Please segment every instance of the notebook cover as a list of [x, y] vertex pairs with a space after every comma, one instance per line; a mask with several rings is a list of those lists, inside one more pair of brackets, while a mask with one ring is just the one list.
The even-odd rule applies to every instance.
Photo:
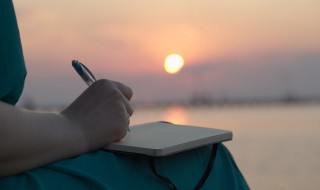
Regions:
[[142, 154], [152, 156], [165, 156], [211, 144], [232, 140], [232, 132], [224, 130], [185, 125], [178, 125], [165, 122], [151, 122], [153, 123], [148, 123], [134, 126], [130, 127], [131, 132], [128, 132], [126, 136], [121, 140], [117, 142], [112, 143], [103, 149], [112, 151], [116, 151], [120, 152]]

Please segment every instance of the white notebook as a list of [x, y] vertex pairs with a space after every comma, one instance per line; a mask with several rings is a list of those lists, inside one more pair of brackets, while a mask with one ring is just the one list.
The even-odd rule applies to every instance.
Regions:
[[224, 130], [218, 129], [200, 127], [183, 125], [177, 125], [169, 123], [163, 122], [153, 122], [134, 126], [130, 127], [131, 132], [128, 132], [126, 136], [122, 140], [113, 143], [104, 148], [107, 150], [148, 155], [151, 156], [165, 156], [211, 144], [232, 140], [232, 132]]

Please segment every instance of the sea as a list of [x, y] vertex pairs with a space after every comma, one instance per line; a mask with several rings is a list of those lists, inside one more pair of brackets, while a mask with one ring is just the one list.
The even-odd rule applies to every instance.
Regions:
[[136, 108], [134, 114], [131, 119], [131, 126], [143, 123], [158, 121], [166, 121], [178, 124], [192, 125], [229, 130], [233, 132], [233, 140], [224, 143], [231, 152], [238, 166], [248, 183], [251, 189], [264, 190], [298, 190], [302, 189], [315, 190], [320, 190], [320, 103], [305, 103], [303, 104], [278, 104], [256, 105], [211, 106], [183, 106], [177, 105], [157, 107], [144, 107]]

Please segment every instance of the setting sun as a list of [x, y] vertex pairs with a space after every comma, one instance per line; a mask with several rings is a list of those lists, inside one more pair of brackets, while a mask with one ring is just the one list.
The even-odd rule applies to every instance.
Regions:
[[177, 73], [182, 68], [184, 64], [184, 59], [178, 54], [172, 54], [168, 56], [167, 56], [164, 63], [164, 68], [168, 73], [173, 74]]

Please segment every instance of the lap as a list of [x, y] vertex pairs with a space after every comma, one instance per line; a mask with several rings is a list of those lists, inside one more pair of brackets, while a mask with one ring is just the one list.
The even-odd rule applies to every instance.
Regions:
[[[35, 169], [16, 175], [7, 177], [0, 179], [0, 185], [1, 189], [47, 189], [45, 190], [57, 189], [61, 190], [66, 189], [149, 189], [168, 189], [168, 187], [159, 180], [152, 172], [149, 166], [148, 157], [133, 155], [112, 153], [101, 150], [81, 155], [77, 157], [60, 161]], [[156, 168], [159, 173], [171, 179], [178, 189], [192, 189], [199, 181], [207, 165], [210, 155], [211, 150], [210, 146], [203, 147], [169, 156], [155, 159]], [[232, 157], [226, 148], [221, 144], [219, 144], [214, 167], [202, 189], [248, 189], [245, 181], [235, 164]]]

